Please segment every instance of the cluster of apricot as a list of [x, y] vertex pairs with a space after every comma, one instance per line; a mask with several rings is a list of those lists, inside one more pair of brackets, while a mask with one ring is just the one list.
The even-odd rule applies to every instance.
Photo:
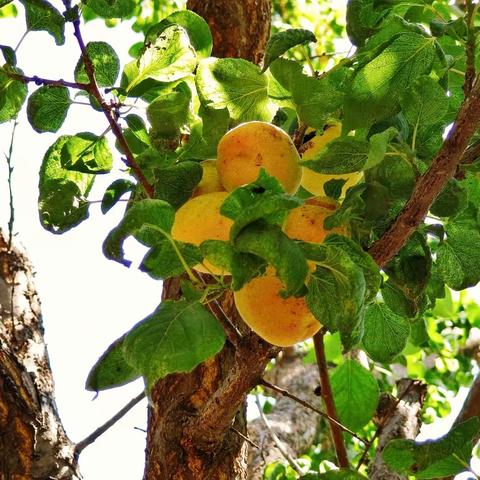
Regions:
[[[287, 193], [294, 194], [301, 185], [314, 195], [324, 195], [323, 185], [335, 176], [318, 174], [299, 165], [300, 156], [291, 139], [283, 130], [269, 123], [253, 121], [238, 126], [227, 132], [219, 142], [216, 160], [206, 160], [202, 162], [203, 176], [192, 196], [176, 213], [172, 234], [175, 240], [199, 245], [206, 240], [228, 240], [233, 221], [220, 213], [220, 207], [232, 190], [256, 180], [261, 168], [278, 179]], [[309, 310], [304, 297], [282, 298], [278, 293], [283, 287], [273, 268], [269, 267], [264, 275], [253, 279], [234, 294], [235, 304], [244, 321], [260, 336], [271, 343], [280, 346], [292, 345], [313, 336], [322, 327]], [[324, 220], [336, 207], [336, 202], [322, 196], [316, 196], [290, 211], [283, 226], [284, 233], [293, 239], [320, 243], [332, 230], [324, 230]], [[301, 154], [304, 159], [312, 158], [327, 142], [340, 135], [340, 128], [334, 125], [302, 146]], [[219, 275], [229, 275], [225, 271], [205, 259], [202, 263], [194, 267], [197, 271]], [[357, 182], [359, 177], [350, 175], [344, 189]]]

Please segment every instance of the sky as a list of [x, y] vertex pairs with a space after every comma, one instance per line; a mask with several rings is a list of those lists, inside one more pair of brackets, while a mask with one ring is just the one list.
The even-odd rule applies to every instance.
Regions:
[[[25, 246], [36, 271], [36, 283], [41, 299], [46, 336], [55, 382], [58, 408], [68, 434], [74, 442], [81, 440], [116, 412], [143, 389], [142, 381], [138, 381], [118, 389], [103, 392], [94, 400], [94, 394], [85, 390], [84, 386], [89, 370], [111, 342], [153, 311], [160, 301], [161, 285], [136, 269], [144, 251], [135, 241], [126, 241], [127, 258], [135, 261], [131, 269], [105, 259], [101, 251], [102, 242], [110, 230], [117, 225], [123, 214], [123, 205], [118, 205], [103, 217], [98, 202], [91, 205], [89, 219], [68, 233], [58, 236], [45, 231], [40, 225], [37, 211], [38, 173], [44, 153], [59, 134], [73, 134], [87, 130], [100, 135], [105, 129], [105, 119], [102, 114], [82, 105], [72, 105], [65, 124], [57, 134], [34, 132], [27, 121], [25, 108], [19, 116], [13, 155], [13, 186], [15, 206], [14, 238]], [[120, 480], [141, 479], [143, 473], [147, 400], [143, 400], [122, 420], [82, 453], [80, 461], [81, 470], [86, 480], [103, 480], [109, 478]], [[67, 25], [65, 46], [57, 47], [52, 37], [44, 32], [30, 32], [17, 52], [19, 66], [26, 74], [73, 80], [73, 71], [79, 57], [79, 50], [71, 31], [71, 25]], [[85, 41], [103, 40], [115, 47], [123, 65], [130, 60], [127, 53], [130, 46], [141, 39], [126, 23], [112, 29], [105, 28], [102, 21], [93, 21], [83, 28]], [[19, 27], [23, 20], [0, 19], [0, 43], [15, 47], [24, 33]], [[0, 161], [0, 226], [5, 229], [9, 217], [6, 161]], [[454, 404], [454, 414], [437, 426], [424, 429], [423, 438], [437, 436], [446, 431], [462, 402], [460, 398]], [[0, 124], [0, 156], [9, 149], [12, 124]], [[100, 200], [105, 189], [113, 179], [99, 175], [89, 200]], [[124, 175], [120, 161], [114, 169], [119, 178]], [[60, 3], [52, 2], [60, 9]], [[30, 92], [37, 88], [31, 85]]]

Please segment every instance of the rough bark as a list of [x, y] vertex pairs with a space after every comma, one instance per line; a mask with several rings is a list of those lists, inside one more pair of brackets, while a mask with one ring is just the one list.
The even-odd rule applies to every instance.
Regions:
[[57, 479], [73, 479], [80, 478], [74, 456], [74, 446], [67, 437], [58, 415], [54, 398], [54, 384], [43, 334], [43, 327], [38, 296], [34, 286], [32, 268], [24, 252], [15, 247], [9, 250], [7, 241], [0, 230], [0, 433], [0, 479], [32, 479], [36, 480]]
[[[276, 403], [272, 411], [267, 416], [270, 425], [291, 457], [296, 458], [309, 448], [316, 439], [321, 422], [321, 417], [298, 403], [284, 396], [276, 396]], [[287, 390], [321, 409], [320, 397], [315, 392], [318, 382], [318, 372], [315, 365], [305, 365], [299, 356], [283, 356], [279, 364], [268, 376], [268, 380], [282, 388]], [[266, 465], [277, 460], [285, 460], [282, 454], [276, 445], [261, 419], [256, 419], [248, 425], [249, 438], [261, 448], [249, 448], [248, 469], [248, 480], [258, 480], [263, 478], [263, 472]]]
[[202, 16], [208, 22], [213, 36], [213, 55], [219, 57], [226, 57], [243, 58], [258, 64], [263, 60], [264, 49], [270, 33], [271, 11], [271, 0], [244, 0], [240, 1], [224, 0], [188, 0], [186, 7]]
[[426, 393], [426, 385], [420, 382], [409, 379], [403, 379], [398, 382], [398, 389], [397, 398], [401, 399], [393, 404], [394, 410], [389, 405], [382, 409], [387, 417], [379, 419], [383, 426], [379, 436], [375, 459], [369, 469], [369, 480], [406, 480], [408, 478], [389, 469], [382, 459], [382, 451], [390, 440], [402, 438], [403, 439], [415, 439], [419, 432], [421, 424], [420, 419], [420, 414]]

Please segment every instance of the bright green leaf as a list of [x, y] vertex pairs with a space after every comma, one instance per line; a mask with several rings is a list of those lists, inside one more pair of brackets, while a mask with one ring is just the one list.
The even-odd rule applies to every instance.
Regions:
[[[120, 61], [115, 51], [108, 43], [99, 41], [89, 42], [86, 46], [87, 52], [93, 64], [97, 85], [101, 87], [108, 87], [113, 86], [117, 79], [120, 68]], [[82, 57], [80, 58], [75, 68], [75, 81], [81, 83], [89, 83], [89, 80]]]
[[30, 31], [46, 31], [53, 36], [57, 45], [63, 45], [65, 41], [64, 31], [65, 27], [65, 20], [61, 13], [46, 0], [20, 0], [25, 8], [27, 29]]
[[22, 82], [13, 79], [6, 74], [9, 73], [21, 74], [22, 72], [14, 67], [7, 65], [0, 67], [0, 123], [3, 123], [15, 118], [20, 111], [27, 96], [27, 86]]
[[86, 4], [90, 8], [99, 16], [103, 18], [127, 18], [133, 15], [136, 4], [135, 0], [86, 0]]

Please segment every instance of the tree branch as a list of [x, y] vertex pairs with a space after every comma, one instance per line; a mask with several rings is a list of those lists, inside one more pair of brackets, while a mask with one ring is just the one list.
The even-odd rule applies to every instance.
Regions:
[[474, 18], [478, 6], [473, 4], [472, 0], [466, 0], [466, 5], [467, 9], [465, 21], [466, 21], [468, 31], [465, 52], [466, 50], [466, 65], [465, 78], [463, 86], [464, 95], [467, 97], [472, 89], [476, 73], [475, 70], [475, 44], [476, 40]]
[[349, 462], [343, 437], [342, 430], [339, 423], [329, 378], [323, 340], [324, 336], [324, 330], [322, 329], [313, 336], [318, 368], [320, 377], [321, 393], [329, 419], [330, 430], [336, 453], [340, 468], [349, 468]]
[[386, 233], [370, 247], [369, 253], [380, 267], [385, 266], [398, 252], [425, 217], [434, 200], [455, 172], [459, 164], [462, 160], [469, 141], [478, 128], [480, 121], [480, 80], [477, 78], [469, 96], [464, 100], [456, 119], [441, 148], [435, 157], [426, 173], [418, 179], [410, 198], [394, 222]]
[[145, 391], [142, 391], [139, 395], [134, 398], [129, 402], [111, 418], [84, 439], [76, 444], [75, 449], [75, 453], [76, 457], [88, 446], [91, 444], [111, 427], [124, 416], [137, 404], [146, 396]]
[[56, 80], [43, 78], [36, 75], [32, 76], [28, 76], [8, 71], [2, 68], [2, 73], [15, 80], [25, 83], [34, 83], [39, 86], [49, 86], [64, 87], [82, 90], [89, 92], [90, 90], [90, 84], [78, 82], [72, 82], [61, 79]]

